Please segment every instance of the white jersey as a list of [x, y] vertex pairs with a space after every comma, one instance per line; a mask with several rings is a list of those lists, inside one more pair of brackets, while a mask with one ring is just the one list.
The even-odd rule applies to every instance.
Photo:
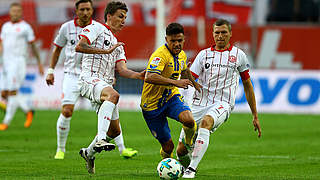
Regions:
[[[124, 46], [120, 46], [115, 49], [111, 54], [84, 54], [82, 61], [82, 71], [80, 77], [95, 77], [101, 79], [110, 84], [112, 84], [114, 80], [114, 76], [115, 68], [116, 63], [123, 60], [126, 61], [125, 53], [123, 47]], [[87, 39], [90, 45], [96, 48], [105, 49], [109, 49], [118, 42], [116, 38], [110, 29], [110, 27], [105, 24], [97, 23], [93, 23], [82, 30], [81, 36]]]
[[[34, 33], [30, 25], [26, 22], [22, 20], [16, 23], [12, 23], [11, 21], [5, 23], [2, 27], [1, 31], [1, 35], [0, 35], [3, 47], [3, 61], [5, 66], [8, 64], [24, 63], [28, 53], [28, 43], [33, 42], [35, 39]], [[20, 61], [23, 60], [23, 62]]]
[[244, 52], [239, 48], [234, 46], [230, 46], [227, 50], [222, 51], [216, 50], [213, 48], [208, 48], [200, 51], [190, 69], [192, 73], [199, 77], [198, 83], [203, 86], [201, 93], [195, 91], [193, 99], [193, 104], [196, 105], [205, 106], [213, 104], [216, 102], [225, 102], [229, 104], [232, 110], [235, 103], [235, 97], [237, 88], [239, 84], [240, 72], [243, 72], [249, 69], [249, 65], [248, 60]]
[[[81, 64], [83, 54], [82, 53], [78, 53], [74, 50], [79, 40], [79, 36], [81, 32], [84, 27], [79, 26], [76, 22], [77, 18], [73, 20], [71, 20], [61, 25], [59, 32], [54, 41], [54, 44], [59, 47], [65, 47], [65, 53], [64, 68], [64, 72], [72, 73], [78, 75], [81, 73]], [[92, 20], [90, 24], [94, 23], [97, 22]]]

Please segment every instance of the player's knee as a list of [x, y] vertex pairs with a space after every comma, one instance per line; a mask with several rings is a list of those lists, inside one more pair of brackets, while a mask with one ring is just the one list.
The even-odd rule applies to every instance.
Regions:
[[212, 128], [214, 124], [214, 119], [210, 116], [205, 116], [202, 120], [200, 124], [200, 127], [203, 128], [208, 129], [208, 130], [212, 129]]
[[112, 89], [113, 90], [108, 89], [104, 89], [101, 96], [101, 102], [105, 101], [109, 101], [115, 104], [117, 104], [120, 96], [118, 92]]
[[183, 111], [185, 112], [180, 113], [179, 118], [180, 122], [182, 122], [184, 126], [191, 128], [193, 128], [195, 123], [194, 119], [193, 118], [192, 113], [189, 111]]
[[72, 116], [73, 112], [73, 108], [71, 107], [66, 106], [62, 108], [62, 114], [67, 118]]

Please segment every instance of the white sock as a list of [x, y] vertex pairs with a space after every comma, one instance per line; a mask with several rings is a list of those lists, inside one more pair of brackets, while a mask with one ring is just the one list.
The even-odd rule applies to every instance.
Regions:
[[120, 124], [119, 124], [121, 132], [118, 136], [114, 138], [116, 144], [120, 153], [121, 154], [123, 150], [124, 149], [125, 149], [124, 141], [121, 128]]
[[104, 101], [101, 105], [98, 114], [98, 140], [105, 139], [106, 139], [106, 134], [109, 128], [112, 114], [115, 107], [115, 106], [116, 105], [109, 101]]
[[25, 95], [18, 94], [17, 96], [18, 98], [18, 104], [22, 110], [22, 111], [26, 113], [32, 110], [31, 109], [31, 108], [29, 104], [28, 103], [28, 99], [30, 98], [25, 97]]
[[192, 153], [191, 161], [189, 167], [190, 167], [196, 170], [199, 163], [203, 157], [208, 147], [209, 143], [210, 132], [209, 130], [204, 128], [200, 128], [199, 131], [198, 137], [197, 137], [194, 149]]
[[65, 152], [65, 148], [68, 135], [70, 128], [70, 123], [71, 117], [67, 118], [62, 114], [60, 114], [60, 115], [57, 122], [57, 148], [58, 146], [57, 151], [60, 150], [64, 152]]
[[17, 109], [18, 105], [18, 97], [15, 95], [12, 95], [8, 96], [8, 101], [7, 105], [6, 112], [3, 122], [5, 124], [9, 125]]
[[95, 137], [91, 143], [87, 148], [88, 157], [91, 158], [93, 158], [96, 152], [93, 148], [96, 143], [98, 140], [98, 136], [95, 136]]

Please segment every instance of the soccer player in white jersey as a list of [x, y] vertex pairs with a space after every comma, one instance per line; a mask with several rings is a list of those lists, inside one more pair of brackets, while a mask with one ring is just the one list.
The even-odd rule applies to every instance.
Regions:
[[114, 74], [116, 70], [123, 77], [144, 80], [145, 71], [139, 73], [128, 69], [126, 65], [126, 60], [123, 43], [118, 42], [114, 34], [118, 32], [123, 28], [127, 14], [128, 9], [125, 3], [116, 1], [113, 1], [108, 3], [105, 12], [105, 24], [97, 23], [93, 23], [84, 28], [80, 36], [82, 37], [76, 47], [76, 51], [84, 53], [82, 61], [82, 69], [79, 80], [80, 94], [91, 101], [98, 115], [98, 133], [88, 148], [82, 148], [79, 153], [87, 161], [87, 168], [89, 173], [94, 173], [94, 154], [103, 150], [108, 151], [114, 149], [114, 145], [108, 142], [112, 139], [118, 136], [121, 132], [119, 124], [119, 113], [117, 105], [119, 98], [119, 93], [111, 87], [115, 78]]
[[248, 60], [244, 52], [239, 48], [234, 46], [229, 42], [232, 35], [231, 26], [229, 22], [220, 18], [213, 24], [213, 35], [215, 43], [212, 47], [200, 51], [196, 57], [190, 69], [195, 78], [198, 78], [198, 83], [204, 87], [201, 92], [195, 91], [191, 108], [194, 118], [199, 126], [198, 133], [191, 156], [191, 163], [190, 161], [187, 148], [183, 142], [183, 131], [181, 131], [177, 153], [179, 159], [187, 168], [182, 178], [194, 178], [199, 162], [203, 157], [208, 147], [210, 134], [214, 132], [217, 128], [227, 120], [235, 104], [235, 97], [239, 82], [240, 76], [244, 87], [245, 94], [253, 116], [253, 125], [255, 130], [258, 130], [258, 137], [261, 137], [261, 130], [256, 105], [255, 96], [249, 73], [249, 65]]
[[11, 3], [9, 11], [10, 21], [5, 23], [2, 27], [1, 31], [0, 50], [0, 54], [2, 54], [3, 58], [2, 86], [2, 90], [1, 94], [4, 99], [7, 99], [6, 113], [3, 121], [0, 125], [0, 130], [6, 130], [12, 120], [18, 106], [20, 106], [27, 116], [24, 127], [28, 128], [31, 125], [33, 117], [33, 112], [30, 107], [23, 98], [18, 96], [18, 91], [22, 84], [25, 78], [26, 72], [26, 61], [28, 54], [28, 45], [30, 45], [34, 56], [35, 56], [38, 64], [40, 74], [43, 75], [43, 68], [41, 64], [40, 57], [34, 42], [35, 38], [34, 33], [30, 25], [22, 19], [22, 6], [18, 3]]
[[[50, 63], [50, 67], [47, 73], [46, 81], [48, 85], [54, 85], [54, 69], [58, 61], [62, 48], [65, 47], [65, 51], [64, 72], [63, 88], [62, 111], [58, 119], [57, 124], [57, 150], [54, 159], [64, 159], [66, 142], [70, 128], [70, 122], [73, 112], [75, 104], [80, 95], [80, 92], [77, 83], [81, 70], [82, 53], [76, 53], [75, 48], [79, 40], [78, 36], [81, 32], [84, 27], [88, 25], [94, 23], [98, 23], [92, 19], [93, 12], [92, 1], [90, 0], [80, 0], [75, 3], [75, 12], [77, 16], [74, 20], [70, 20], [62, 25], [56, 38], [54, 42], [55, 46], [51, 58]], [[114, 139], [116, 143], [122, 157], [130, 158], [137, 154], [137, 151], [130, 148], [125, 148], [123, 137], [122, 133]]]

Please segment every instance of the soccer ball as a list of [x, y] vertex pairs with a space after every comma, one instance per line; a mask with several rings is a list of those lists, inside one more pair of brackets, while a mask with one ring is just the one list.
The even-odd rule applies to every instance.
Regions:
[[160, 178], [161, 179], [177, 179], [182, 176], [183, 172], [183, 167], [180, 163], [180, 162], [172, 158], [166, 158], [159, 162], [158, 166], [157, 167], [157, 171]]

